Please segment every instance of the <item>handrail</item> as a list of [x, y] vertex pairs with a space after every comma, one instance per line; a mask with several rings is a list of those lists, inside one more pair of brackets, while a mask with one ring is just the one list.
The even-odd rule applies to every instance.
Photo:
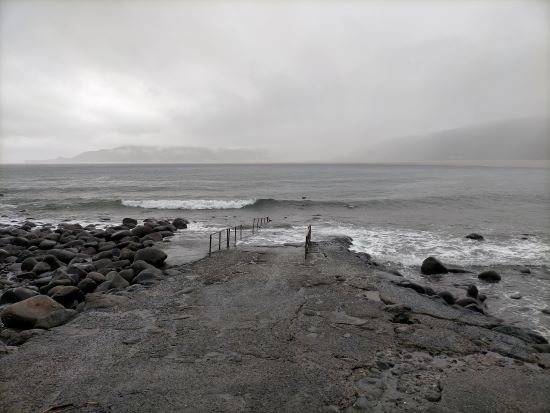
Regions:
[[[241, 223], [241, 225], [224, 229], [219, 231], [215, 232], [209, 234], [209, 256], [213, 255], [212, 254], [212, 237], [217, 234], [218, 236], [218, 251], [221, 251], [222, 247], [222, 232], [226, 233], [225, 241], [226, 249], [230, 248], [231, 231], [233, 230], [234, 238], [234, 245], [237, 246], [237, 230], [239, 230], [239, 240], [242, 240], [243, 226]], [[261, 218], [254, 218], [253, 221], [251, 230], [253, 235], [255, 229], [258, 230], [263, 227], [264, 224], [272, 221], [269, 217], [263, 217]]]
[[310, 225], [308, 225], [308, 229], [306, 234], [305, 245], [305, 253], [304, 258], [307, 259], [307, 257], [311, 243], [311, 234], [312, 226]]

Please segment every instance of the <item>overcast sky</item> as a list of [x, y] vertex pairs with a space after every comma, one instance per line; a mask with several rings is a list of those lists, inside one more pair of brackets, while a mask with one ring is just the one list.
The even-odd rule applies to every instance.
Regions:
[[0, 162], [13, 162], [75, 155], [83, 151], [131, 144], [263, 148], [272, 150], [281, 161], [331, 159], [374, 141], [508, 118], [546, 116], [550, 113], [550, 2], [529, 0], [515, 1], [323, 1], [206, 2], [178, 1], [12, 1], [0, 0]]

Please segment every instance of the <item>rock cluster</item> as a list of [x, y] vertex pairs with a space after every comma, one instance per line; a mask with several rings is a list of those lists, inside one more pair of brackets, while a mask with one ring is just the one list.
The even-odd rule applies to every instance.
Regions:
[[0, 281], [0, 289], [7, 288], [0, 297], [0, 305], [4, 306], [0, 313], [0, 318], [5, 327], [22, 330], [41, 328], [46, 329], [62, 324], [76, 315], [77, 311], [89, 308], [100, 308], [108, 303], [115, 303], [121, 300], [109, 298], [103, 299], [97, 297], [105, 293], [124, 289], [133, 284], [149, 285], [162, 277], [162, 268], [167, 257], [165, 252], [153, 245], [157, 242], [171, 236], [179, 229], [187, 228], [187, 221], [179, 217], [171, 222], [167, 220], [145, 219], [141, 225], [134, 218], [124, 218], [122, 224], [100, 229], [93, 225], [83, 226], [79, 224], [61, 223], [55, 229], [51, 226], [39, 226], [29, 221], [21, 225], [0, 228], [0, 271], [12, 275], [11, 279]]

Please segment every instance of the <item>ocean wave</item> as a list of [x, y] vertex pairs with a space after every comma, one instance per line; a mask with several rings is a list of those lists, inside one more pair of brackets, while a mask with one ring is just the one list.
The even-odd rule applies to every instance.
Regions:
[[129, 207], [136, 207], [148, 209], [170, 209], [193, 210], [228, 209], [239, 209], [255, 203], [254, 199], [219, 200], [196, 199], [188, 200], [174, 200], [167, 199], [163, 200], [122, 200], [121, 205]]

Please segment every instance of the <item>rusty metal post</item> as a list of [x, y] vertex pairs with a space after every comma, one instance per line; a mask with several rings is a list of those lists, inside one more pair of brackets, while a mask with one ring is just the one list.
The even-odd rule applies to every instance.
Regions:
[[229, 250], [230, 242], [230, 233], [231, 229], [229, 228], [227, 229], [226, 230], [226, 246]]
[[211, 256], [212, 248], [212, 234], [210, 234], [209, 241], [209, 256]]
[[254, 230], [255, 222], [256, 219], [254, 217], [253, 221], [252, 230], [252, 234], [254, 234]]
[[234, 227], [234, 243], [236, 247], [237, 241], [237, 227]]
[[241, 223], [240, 228], [240, 240], [242, 240], [242, 228], [243, 228]]
[[218, 244], [219, 248], [218, 249], [220, 252], [221, 248], [221, 231], [219, 231], [218, 234], [219, 241], [218, 243], [219, 245]]

